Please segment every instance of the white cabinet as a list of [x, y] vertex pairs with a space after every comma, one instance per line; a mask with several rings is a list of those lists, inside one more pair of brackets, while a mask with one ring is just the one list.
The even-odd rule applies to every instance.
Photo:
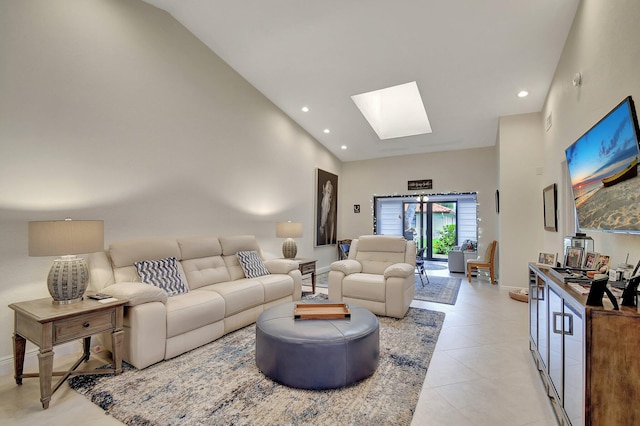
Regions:
[[576, 292], [550, 274], [548, 269], [530, 263], [529, 268], [529, 290], [530, 347], [534, 360], [544, 382], [552, 405], [561, 424], [574, 426], [581, 425], [631, 425], [640, 424], [640, 406], [638, 399], [640, 387], [640, 315], [635, 308], [621, 307], [620, 312], [609, 308], [585, 306], [587, 297]]
[[549, 317], [550, 321], [548, 325], [549, 335], [549, 350], [548, 373], [552, 386], [549, 390], [550, 394], [562, 409], [571, 425], [583, 425], [584, 392], [584, 349], [585, 345], [582, 307], [574, 306], [571, 300], [566, 300], [553, 288], [549, 287], [548, 295]]

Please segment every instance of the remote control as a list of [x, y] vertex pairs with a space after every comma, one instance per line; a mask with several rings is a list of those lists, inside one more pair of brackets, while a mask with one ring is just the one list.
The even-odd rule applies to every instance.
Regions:
[[101, 300], [111, 298], [112, 296], [104, 294], [98, 293], [96, 294], [87, 296], [90, 298], [96, 300]]

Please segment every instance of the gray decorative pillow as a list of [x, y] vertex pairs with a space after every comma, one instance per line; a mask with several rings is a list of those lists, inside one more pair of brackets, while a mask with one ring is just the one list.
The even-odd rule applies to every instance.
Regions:
[[175, 257], [164, 258], [166, 259], [141, 261], [133, 263], [143, 283], [151, 284], [165, 291], [169, 297], [189, 292], [179, 273], [177, 265], [177, 261]]
[[238, 251], [236, 255], [245, 275], [245, 277], [250, 278], [254, 278], [270, 274], [257, 251]]

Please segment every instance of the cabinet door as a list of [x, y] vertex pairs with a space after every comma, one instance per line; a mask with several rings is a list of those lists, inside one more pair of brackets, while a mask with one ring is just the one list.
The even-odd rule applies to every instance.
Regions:
[[540, 277], [538, 277], [537, 286], [537, 293], [538, 339], [538, 352], [543, 365], [541, 369], [546, 371], [549, 365], [549, 331], [548, 294], [548, 287], [545, 281]]
[[563, 391], [563, 302], [561, 297], [551, 288], [547, 287], [547, 294], [549, 314], [549, 322], [548, 326], [549, 332], [549, 346], [548, 373], [553, 386], [558, 396], [562, 399]]
[[584, 379], [584, 327], [581, 312], [573, 307], [565, 301], [564, 304], [563, 325], [564, 347], [564, 395], [562, 396], [563, 404], [566, 414], [572, 425], [583, 425], [583, 411], [584, 407], [583, 394], [585, 388]]
[[530, 270], [529, 285], [529, 324], [530, 340], [535, 347], [535, 349], [538, 349], [538, 312], [537, 301], [538, 297], [537, 278], [538, 277], [536, 273]]

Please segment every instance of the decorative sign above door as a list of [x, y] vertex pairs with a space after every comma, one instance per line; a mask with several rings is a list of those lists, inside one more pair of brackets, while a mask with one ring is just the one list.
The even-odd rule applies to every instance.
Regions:
[[416, 190], [431, 189], [433, 188], [432, 179], [426, 179], [422, 180], [418, 180], [408, 181], [408, 190]]

